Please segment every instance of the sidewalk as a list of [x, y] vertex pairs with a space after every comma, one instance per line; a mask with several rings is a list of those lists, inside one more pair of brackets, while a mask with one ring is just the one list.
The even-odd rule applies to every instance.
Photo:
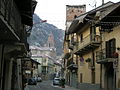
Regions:
[[64, 87], [63, 90], [79, 90], [79, 89], [72, 87], [65, 85], [65, 89]]

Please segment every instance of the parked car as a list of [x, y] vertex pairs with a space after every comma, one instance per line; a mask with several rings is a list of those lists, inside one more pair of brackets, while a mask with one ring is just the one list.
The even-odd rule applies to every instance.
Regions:
[[42, 82], [42, 78], [41, 77], [37, 77], [37, 82]]
[[53, 85], [60, 85], [60, 80], [62, 79], [58, 78], [54, 78], [53, 83]]
[[38, 82], [34, 79], [36, 78], [29, 78], [28, 81], [28, 85], [36, 85], [37, 83]]
[[37, 83], [37, 77], [33, 77], [35, 80]]

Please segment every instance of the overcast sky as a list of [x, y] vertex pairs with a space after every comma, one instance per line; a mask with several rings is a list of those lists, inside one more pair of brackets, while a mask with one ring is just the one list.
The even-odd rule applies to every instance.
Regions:
[[[66, 5], [81, 5], [86, 4], [86, 10], [88, 11], [92, 9], [94, 9], [95, 1], [96, 3], [96, 5], [99, 6], [102, 4], [102, 0], [37, 0], [38, 4], [37, 2], [37, 8], [36, 6], [35, 13], [43, 20], [47, 20], [47, 22], [56, 26], [60, 29], [66, 30], [65, 29], [66, 13]], [[120, 0], [104, 0], [105, 3], [109, 1], [115, 2], [119, 2]]]

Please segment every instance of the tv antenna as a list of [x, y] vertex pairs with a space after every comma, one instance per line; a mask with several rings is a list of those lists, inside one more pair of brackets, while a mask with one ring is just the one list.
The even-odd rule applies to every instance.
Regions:
[[[89, 4], [89, 5], [94, 8], [96, 8], [96, 4], [97, 4], [96, 0], [94, 0], [91, 6], [91, 4]], [[95, 5], [93, 5], [93, 4], [94, 4]]]

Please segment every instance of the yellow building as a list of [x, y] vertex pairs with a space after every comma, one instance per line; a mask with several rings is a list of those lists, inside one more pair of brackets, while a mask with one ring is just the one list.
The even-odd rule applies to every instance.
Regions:
[[[79, 26], [75, 27], [78, 28], [77, 31], [74, 30], [76, 29], [74, 27], [73, 30], [74, 31], [76, 32], [71, 33], [70, 32], [69, 37], [68, 46], [69, 50], [68, 50], [71, 55], [71, 56], [68, 57], [67, 62], [67, 69], [66, 74], [67, 80], [69, 84], [69, 85], [78, 87], [78, 82], [80, 87], [81, 87], [80, 83], [84, 83], [84, 86], [91, 84], [100, 84], [100, 65], [99, 65], [94, 61], [96, 61], [95, 52], [98, 48], [99, 50], [100, 42], [101, 44], [99, 29], [94, 27], [90, 24], [89, 25], [85, 24], [83, 27], [79, 28], [77, 27], [79, 27], [82, 25], [77, 25]], [[72, 30], [71, 27], [77, 24], [73, 22], [73, 24], [71, 26], [69, 30]], [[82, 15], [79, 17], [83, 17], [85, 15]], [[83, 24], [82, 22], [81, 24]]]
[[103, 12], [101, 12], [101, 17], [103, 17], [105, 18], [101, 18], [100, 22], [98, 26], [99, 27], [100, 27], [101, 34], [102, 38], [102, 42], [100, 48], [101, 48], [100, 50], [96, 52], [97, 63], [101, 65], [100, 76], [101, 74], [101, 88], [104, 90], [119, 90], [120, 88], [120, 69], [119, 65], [120, 61], [119, 59], [120, 49], [120, 39], [119, 37], [120, 33], [119, 29], [120, 31], [120, 2], [113, 4], [106, 8], [105, 8]]
[[[119, 88], [120, 79], [118, 78], [120, 77], [119, 74], [114, 67], [116, 68], [119, 62], [117, 61], [119, 60], [118, 57], [119, 52], [116, 52], [116, 46], [118, 50], [120, 50], [119, 43], [119, 25], [118, 27], [119, 21], [119, 14], [120, 16], [119, 7], [119, 3], [115, 3], [109, 2], [97, 8], [86, 13], [81, 15], [75, 19], [73, 21], [68, 30], [65, 34], [64, 47], [64, 64], [65, 70], [66, 82], [70, 85], [74, 87], [75, 86], [81, 89], [88, 90], [88, 86], [89, 88], [89, 90], [97, 90], [101, 89], [106, 90], [114, 90], [114, 88]], [[113, 59], [113, 57], [111, 58], [112, 55], [115, 55]], [[106, 53], [107, 51], [107, 55]], [[117, 56], [117, 60], [116, 58]]]

